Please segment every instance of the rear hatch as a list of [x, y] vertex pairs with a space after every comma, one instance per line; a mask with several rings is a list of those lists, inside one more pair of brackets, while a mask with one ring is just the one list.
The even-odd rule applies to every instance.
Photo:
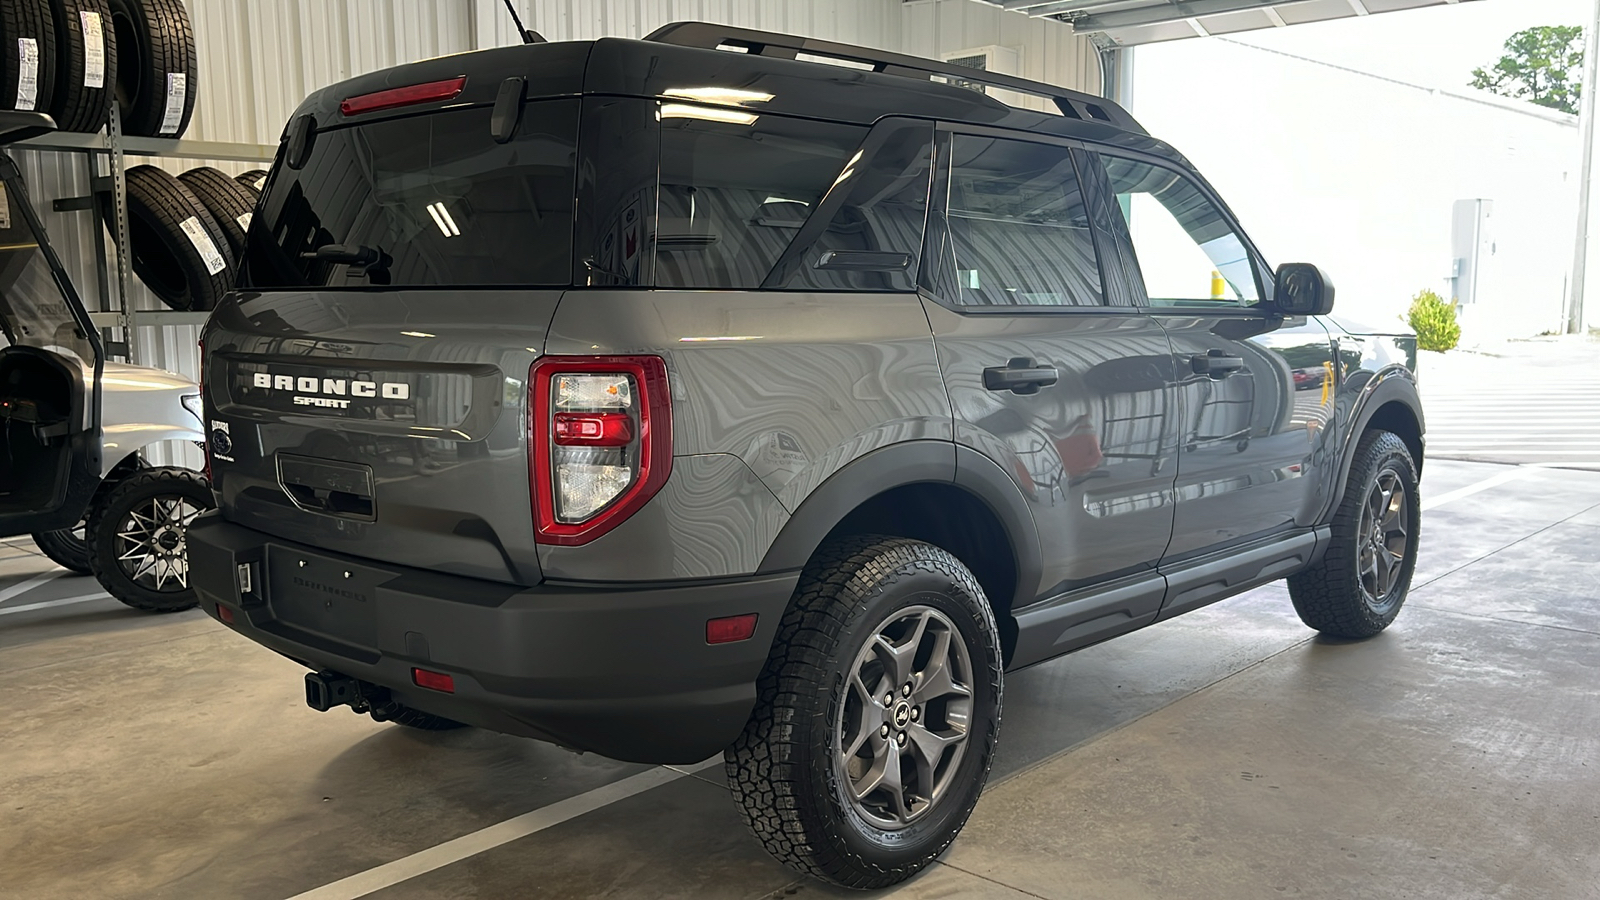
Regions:
[[[525, 76], [514, 93], [503, 89], [504, 50], [415, 64], [329, 88], [307, 99], [290, 124], [250, 227], [239, 288], [216, 309], [204, 334], [206, 410], [212, 476], [225, 518], [268, 534], [329, 550], [451, 573], [525, 584], [539, 580], [526, 451], [526, 382], [563, 289], [570, 284], [577, 98], [533, 96]], [[581, 78], [585, 44], [516, 49]]]

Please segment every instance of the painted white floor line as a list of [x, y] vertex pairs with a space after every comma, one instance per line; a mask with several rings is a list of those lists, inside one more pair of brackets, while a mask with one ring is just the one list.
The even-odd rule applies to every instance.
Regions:
[[65, 570], [59, 568], [38, 575], [10, 587], [0, 590], [0, 604], [29, 591], [56, 578], [66, 574]]
[[56, 599], [0, 608], [0, 615], [4, 615], [54, 607], [63, 606], [101, 599], [109, 599], [110, 595], [105, 592], [94, 593], [96, 594]]
[[560, 801], [402, 858], [297, 895], [289, 900], [353, 900], [519, 839], [651, 789], [680, 779], [693, 772], [721, 764], [721, 757], [693, 766], [677, 768], [655, 768]]
[[1479, 482], [1423, 500], [1421, 509], [1426, 511], [1468, 496], [1511, 482], [1525, 478], [1542, 470], [1542, 466], [1519, 466]]

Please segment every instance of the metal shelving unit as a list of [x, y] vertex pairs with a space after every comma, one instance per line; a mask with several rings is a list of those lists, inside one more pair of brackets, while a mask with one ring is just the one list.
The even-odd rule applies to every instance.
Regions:
[[[129, 232], [124, 174], [127, 156], [175, 159], [210, 159], [271, 164], [277, 149], [274, 145], [125, 136], [121, 133], [120, 114], [113, 103], [107, 128], [94, 134], [58, 132], [15, 144], [15, 148], [81, 154], [87, 167], [91, 189], [90, 196], [54, 199], [51, 206], [57, 211], [86, 211], [94, 218], [96, 265], [101, 297], [111, 300], [115, 283], [115, 309], [90, 313], [91, 321], [102, 330], [121, 329], [124, 340], [114, 341], [109, 334], [103, 335], [108, 354], [135, 362], [134, 328], [204, 324], [209, 313], [168, 310], [131, 310], [128, 289], [131, 273], [128, 248]], [[99, 231], [106, 225], [98, 195], [110, 194], [114, 219], [111, 256]], [[101, 173], [100, 159], [107, 159], [106, 174]]]

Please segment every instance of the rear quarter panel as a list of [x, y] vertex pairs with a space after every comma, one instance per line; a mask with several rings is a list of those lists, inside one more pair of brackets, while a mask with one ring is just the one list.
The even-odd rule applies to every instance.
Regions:
[[639, 513], [603, 537], [580, 547], [542, 547], [540, 559], [545, 577], [608, 581], [728, 576], [754, 572], [790, 514], [828, 477], [872, 450], [903, 441], [952, 438], [951, 414], [926, 317], [915, 295], [712, 291], [590, 291], [568, 292], [557, 310], [545, 351], [550, 354], [657, 354], [666, 359], [672, 396], [674, 468], [666, 487]]

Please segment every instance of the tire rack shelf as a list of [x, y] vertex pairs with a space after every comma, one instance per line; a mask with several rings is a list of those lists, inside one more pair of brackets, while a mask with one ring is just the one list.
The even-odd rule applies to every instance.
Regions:
[[[113, 103], [107, 127], [101, 133], [78, 133], [58, 132], [14, 144], [19, 149], [83, 154], [92, 188], [90, 197], [56, 199], [52, 204], [55, 211], [84, 210], [94, 217], [96, 237], [105, 226], [100, 205], [92, 195], [109, 190], [115, 217], [112, 246], [113, 258], [107, 255], [103, 236], [95, 242], [100, 296], [110, 301], [115, 282], [115, 309], [90, 313], [91, 323], [102, 329], [121, 329], [124, 341], [112, 341], [109, 334], [103, 335], [107, 353], [137, 363], [132, 328], [204, 324], [209, 313], [168, 310], [130, 310], [127, 289], [130, 273], [128, 246], [129, 234], [124, 167], [127, 156], [156, 157], [174, 159], [214, 159], [244, 162], [272, 163], [277, 149], [275, 145], [125, 136], [121, 132], [120, 114]], [[100, 175], [98, 161], [102, 155], [109, 159], [109, 176]]]

